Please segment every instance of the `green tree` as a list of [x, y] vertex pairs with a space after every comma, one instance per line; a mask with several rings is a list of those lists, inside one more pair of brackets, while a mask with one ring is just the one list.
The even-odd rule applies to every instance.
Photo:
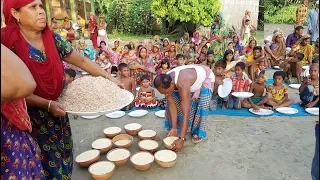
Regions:
[[163, 18], [171, 24], [177, 21], [182, 22], [188, 23], [199, 24], [205, 26], [210, 26], [214, 15], [220, 9], [222, 4], [220, 0], [191, 0], [193, 1], [187, 0], [152, 0], [152, 12], [157, 16]]
[[152, 25], [152, 19], [153, 21], [151, 10], [151, 1], [141, 0], [130, 0], [128, 4], [128, 11], [127, 15], [126, 28], [129, 32], [133, 33], [142, 34], [147, 34], [151, 31]]
[[108, 9], [107, 18], [107, 22], [111, 22], [109, 23], [112, 24], [116, 30], [121, 30], [125, 31], [126, 29], [125, 22], [126, 24], [126, 19], [128, 11], [127, 12], [128, 4], [128, 0], [113, 0]]
[[113, 1], [114, 0], [93, 0], [94, 4], [95, 2], [95, 8], [96, 6], [95, 12], [100, 15], [105, 15], [107, 14], [107, 10], [108, 10], [110, 6]]

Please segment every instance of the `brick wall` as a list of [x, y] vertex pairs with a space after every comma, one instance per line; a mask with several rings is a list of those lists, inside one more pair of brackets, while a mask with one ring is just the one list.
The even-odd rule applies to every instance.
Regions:
[[259, 0], [221, 0], [222, 4], [222, 8], [221, 11], [223, 14], [227, 23], [231, 27], [232, 25], [236, 27], [237, 30], [240, 30], [241, 26], [242, 19], [244, 16], [247, 9], [251, 11], [251, 15], [253, 26], [257, 27], [258, 22], [259, 4]]

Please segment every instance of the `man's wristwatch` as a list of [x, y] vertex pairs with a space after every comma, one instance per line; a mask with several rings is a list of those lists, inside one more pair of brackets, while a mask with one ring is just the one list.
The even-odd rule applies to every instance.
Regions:
[[180, 137], [178, 138], [184, 141], [185, 141], [187, 140], [183, 137], [178, 136]]

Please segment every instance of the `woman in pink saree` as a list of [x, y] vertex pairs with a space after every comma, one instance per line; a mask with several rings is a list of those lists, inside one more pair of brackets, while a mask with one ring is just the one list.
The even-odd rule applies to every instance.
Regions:
[[94, 48], [97, 49], [98, 47], [97, 41], [98, 33], [97, 26], [96, 17], [92, 14], [90, 14], [90, 19], [88, 25], [88, 27], [90, 35], [90, 39], [92, 42]]

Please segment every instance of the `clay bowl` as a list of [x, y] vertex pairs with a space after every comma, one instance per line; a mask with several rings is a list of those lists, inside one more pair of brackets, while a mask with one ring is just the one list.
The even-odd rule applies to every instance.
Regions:
[[138, 144], [138, 148], [139, 146], [140, 151], [146, 151], [152, 153], [152, 154], [156, 152], [156, 151], [159, 147], [159, 145], [157, 141], [153, 140], [152, 140], [146, 139], [148, 140], [141, 140]]
[[130, 158], [130, 160], [136, 170], [143, 171], [147, 170], [151, 168], [153, 161], [154, 163], [154, 158], [153, 154], [152, 154], [148, 152], [139, 152], [135, 154]]
[[107, 159], [112, 162], [117, 166], [122, 166], [127, 163], [127, 162], [129, 159], [131, 154], [129, 150], [122, 148], [117, 148], [115, 149], [114, 149], [108, 152], [108, 154], [106, 156]]
[[110, 138], [111, 139], [116, 136], [122, 133], [120, 132], [122, 131], [121, 128], [117, 127], [109, 127], [105, 129], [104, 130], [104, 134], [106, 138]]
[[112, 142], [116, 147], [121, 148], [128, 148], [132, 145], [133, 139], [133, 137], [127, 134], [122, 134], [115, 136], [112, 140]]
[[101, 154], [108, 152], [112, 147], [112, 141], [110, 139], [106, 138], [103, 138], [95, 140], [92, 144], [92, 148], [95, 149], [99, 150]]
[[138, 132], [138, 136], [141, 140], [152, 139], [154, 140], [156, 136], [157, 133], [155, 131], [151, 130], [142, 130]]
[[93, 149], [95, 150], [89, 150], [82, 153], [76, 157], [76, 161], [80, 166], [81, 167], [88, 167], [92, 164], [98, 161], [100, 157], [100, 152], [101, 151]]
[[172, 145], [173, 142], [178, 139], [178, 137], [168, 136], [170, 137], [166, 137], [163, 141], [164, 145], [167, 149], [172, 150], [173, 146]]
[[141, 132], [142, 128], [142, 125], [141, 125], [137, 123], [130, 123], [132, 124], [128, 124], [124, 126], [124, 128], [127, 134], [131, 135], [132, 136], [137, 136], [140, 130]]
[[177, 155], [174, 151], [168, 150], [161, 150], [159, 151], [154, 154], [155, 160], [161, 167], [166, 167], [164, 168], [172, 167], [175, 163], [176, 165]]
[[91, 175], [93, 179], [100, 180], [105, 180], [110, 179], [114, 172], [116, 167], [114, 163], [107, 161], [99, 161], [101, 162], [97, 162], [89, 166], [88, 170]]

